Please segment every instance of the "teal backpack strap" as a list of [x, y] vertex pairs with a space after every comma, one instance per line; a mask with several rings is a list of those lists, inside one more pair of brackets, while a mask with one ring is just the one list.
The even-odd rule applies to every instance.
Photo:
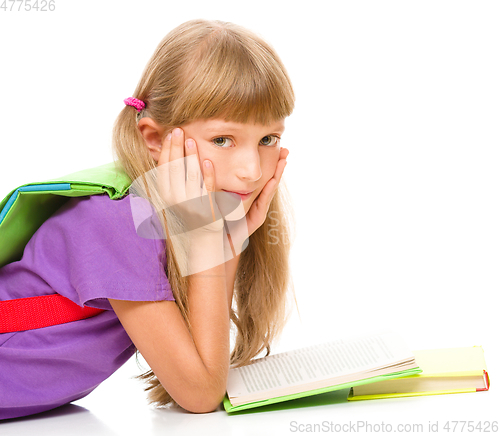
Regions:
[[0, 203], [0, 268], [9, 263], [21, 259], [24, 247], [42, 223], [54, 213], [71, 197], [75, 197], [107, 193], [113, 201], [126, 195], [132, 181], [116, 161], [101, 166], [84, 170], [58, 178], [39, 183], [26, 184], [10, 192]]

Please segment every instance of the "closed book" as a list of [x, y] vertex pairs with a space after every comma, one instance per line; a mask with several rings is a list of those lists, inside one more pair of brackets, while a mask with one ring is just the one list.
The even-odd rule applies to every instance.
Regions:
[[369, 385], [353, 386], [347, 400], [358, 400], [414, 396], [445, 394], [484, 391], [489, 389], [490, 383], [485, 361], [483, 348], [480, 346], [468, 347], [437, 349], [414, 351], [415, 358], [418, 366], [422, 369], [421, 373], [397, 379], [377, 382]]

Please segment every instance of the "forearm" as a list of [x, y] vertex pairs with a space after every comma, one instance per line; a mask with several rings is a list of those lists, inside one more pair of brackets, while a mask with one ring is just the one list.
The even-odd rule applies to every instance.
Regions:
[[237, 268], [240, 255], [239, 255], [226, 262], [225, 266], [226, 274], [226, 283], [227, 299], [229, 312], [232, 306], [233, 296], [234, 290], [234, 286], [236, 275]]
[[198, 271], [187, 276], [188, 310], [189, 329], [177, 305], [173, 301], [153, 302], [139, 302], [110, 300], [114, 310], [134, 343], [145, 358], [164, 387], [180, 405], [188, 410], [199, 413], [214, 410], [223, 398], [226, 388], [230, 356], [230, 305], [238, 261], [234, 257], [225, 262], [223, 239], [221, 234], [197, 238], [193, 240], [188, 255], [189, 268]]
[[225, 259], [230, 259], [225, 262], [226, 270], [226, 287], [227, 293], [228, 305], [229, 311], [232, 306], [234, 286], [238, 264], [240, 258], [241, 252], [241, 247], [243, 246], [243, 242], [239, 241], [235, 238], [229, 237], [224, 239], [224, 243]]
[[197, 243], [190, 253], [189, 262], [196, 264], [196, 269], [200, 268], [201, 263], [208, 259], [217, 265], [188, 276], [188, 297], [189, 319], [191, 326], [191, 333], [195, 346], [204, 368], [202, 378], [207, 389], [211, 392], [218, 392], [221, 399], [225, 392], [229, 362], [230, 349], [229, 336], [230, 325], [228, 295], [227, 289], [232, 276], [234, 286], [234, 274], [231, 267], [227, 267], [223, 260], [223, 249], [222, 238], [209, 238]]
[[226, 231], [224, 239], [224, 251], [225, 259], [230, 259], [226, 261], [226, 282], [227, 298], [230, 312], [233, 300], [234, 284], [236, 277], [236, 272], [238, 268], [238, 264], [245, 241], [249, 237], [245, 221], [244, 226], [238, 226], [231, 225], [229, 228], [231, 234], [227, 234], [228, 227], [226, 225]]

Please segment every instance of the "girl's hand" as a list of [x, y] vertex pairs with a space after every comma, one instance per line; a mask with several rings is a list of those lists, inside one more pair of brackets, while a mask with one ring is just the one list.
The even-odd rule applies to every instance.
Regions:
[[249, 236], [255, 232], [264, 222], [272, 199], [277, 191], [284, 169], [287, 163], [286, 159], [289, 153], [289, 150], [285, 148], [281, 148], [276, 170], [273, 176], [264, 187], [259, 195], [255, 200], [249, 210], [246, 216], [246, 220], [248, 228], [248, 234]]
[[175, 128], [163, 141], [157, 168], [159, 190], [162, 199], [167, 207], [183, 225], [185, 232], [196, 230], [196, 234], [222, 233], [223, 229], [223, 220], [215, 199], [215, 171], [213, 165], [210, 161], [205, 160], [204, 164], [208, 161], [209, 167], [204, 165], [201, 171], [195, 141], [191, 138], [185, 140], [183, 129]]

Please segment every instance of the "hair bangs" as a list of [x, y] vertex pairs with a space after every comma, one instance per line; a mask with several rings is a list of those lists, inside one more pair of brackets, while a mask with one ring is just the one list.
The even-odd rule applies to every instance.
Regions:
[[[240, 39], [225, 29], [208, 36], [210, 40], [201, 45], [187, 64], [184, 76], [183, 93], [189, 95], [189, 99], [178, 99], [179, 106], [174, 109], [175, 119], [187, 122], [197, 119], [219, 118], [229, 121], [244, 123], [251, 122], [266, 125], [289, 116], [293, 111], [295, 98], [291, 82], [282, 63], [270, 47], [266, 47], [257, 40], [253, 39], [242, 44]], [[210, 45], [210, 50], [206, 49], [205, 44]]]

